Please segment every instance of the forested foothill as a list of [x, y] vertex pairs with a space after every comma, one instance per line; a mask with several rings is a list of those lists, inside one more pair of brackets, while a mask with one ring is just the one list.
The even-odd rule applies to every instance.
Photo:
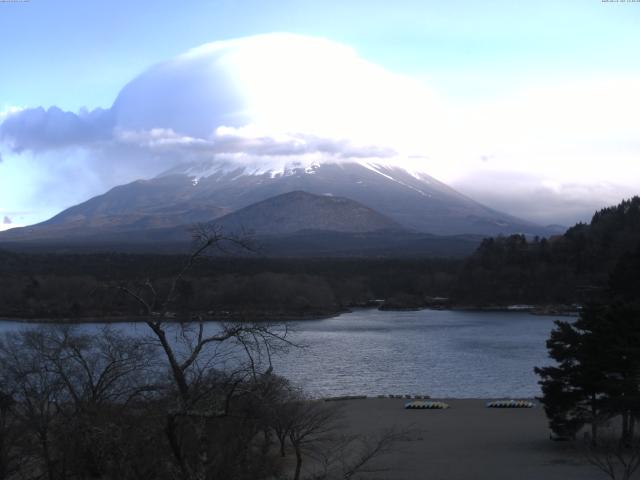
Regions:
[[[350, 308], [383, 304], [383, 308], [421, 308], [426, 307], [499, 308], [514, 304], [536, 305], [541, 312], [567, 309], [605, 294], [610, 275], [615, 270], [634, 272], [632, 261], [640, 248], [640, 198], [634, 198], [597, 212], [589, 224], [577, 224], [562, 235], [546, 238], [527, 238], [521, 235], [503, 236], [485, 239], [476, 251], [467, 259], [368, 257], [329, 258], [270, 258], [256, 254], [231, 257], [217, 256], [201, 258], [178, 284], [169, 315], [184, 318], [199, 316], [206, 318], [264, 319], [317, 317], [335, 314]], [[106, 253], [29, 253], [0, 250], [0, 316], [8, 318], [53, 318], [128, 318], [144, 314], [137, 303], [123, 293], [120, 287], [146, 282], [159, 291], [170, 288], [171, 279], [184, 263], [184, 255]]]
[[589, 224], [580, 223], [569, 229], [564, 235], [548, 238], [536, 238], [529, 240], [520, 235], [485, 239], [475, 253], [462, 264], [454, 289], [454, 299], [460, 303], [496, 304], [525, 303], [544, 305], [557, 304], [583, 303], [605, 295], [611, 273], [617, 269], [625, 269], [630, 274], [630, 259], [640, 251], [640, 197], [635, 197], [620, 204], [596, 212]]

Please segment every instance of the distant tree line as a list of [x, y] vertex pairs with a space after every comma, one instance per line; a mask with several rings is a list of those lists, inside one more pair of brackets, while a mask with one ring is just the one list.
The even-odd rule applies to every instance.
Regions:
[[[640, 246], [640, 198], [635, 197], [617, 206], [601, 210], [594, 215], [590, 224], [578, 224], [562, 235], [549, 238], [527, 238], [522, 235], [501, 236], [485, 239], [474, 254], [467, 259], [323, 258], [265, 258], [260, 256], [204, 259], [182, 277], [172, 306], [174, 313], [184, 318], [209, 313], [236, 318], [288, 318], [329, 315], [353, 307], [370, 305], [372, 300], [384, 300], [390, 308], [416, 308], [431, 306], [433, 297], [447, 297], [446, 305], [477, 306], [500, 306], [518, 303], [545, 305], [582, 303], [604, 294], [611, 272], [629, 263], [624, 259]], [[183, 257], [174, 255], [108, 254], [32, 254], [0, 251], [0, 316], [42, 318], [120, 317], [144, 314], [137, 303], [117, 289], [104, 287], [131, 283], [142, 277], [149, 279], [157, 290], [169, 289], [172, 274], [181, 264]]]
[[610, 275], [617, 266], [626, 264], [625, 257], [633, 254], [640, 246], [640, 197], [635, 197], [616, 206], [604, 209], [595, 213], [590, 224], [581, 223], [571, 228], [562, 236], [528, 239], [521, 235], [485, 239], [475, 253], [463, 264], [452, 292], [456, 302], [466, 304], [499, 304], [519, 303], [542, 304], [585, 302], [605, 293]]
[[[427, 296], [448, 296], [460, 261], [453, 260], [335, 259], [275, 259], [255, 257], [251, 258], [204, 258], [180, 280], [171, 310], [183, 318], [210, 313], [224, 317], [228, 312], [234, 318], [280, 318], [331, 315], [348, 308], [369, 305], [374, 299], [386, 299], [405, 294], [417, 300], [421, 306]], [[144, 314], [138, 303], [114, 286], [135, 284], [139, 278], [148, 278], [158, 291], [166, 291], [171, 286], [172, 272], [179, 268], [184, 257], [155, 255], [103, 254], [74, 255], [70, 254], [28, 254], [0, 252], [0, 317], [41, 318], [124, 317]]]

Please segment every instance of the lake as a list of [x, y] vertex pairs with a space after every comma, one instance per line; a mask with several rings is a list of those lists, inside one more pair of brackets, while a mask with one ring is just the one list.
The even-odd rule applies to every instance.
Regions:
[[[435, 397], [470, 398], [533, 397], [540, 393], [533, 367], [551, 364], [546, 352], [545, 343], [553, 326], [554, 317], [537, 316], [522, 312], [484, 312], [431, 310], [396, 312], [363, 309], [328, 319], [289, 322], [292, 340], [305, 347], [291, 349], [286, 355], [274, 359], [275, 372], [285, 376], [304, 387], [308, 392], [317, 396], [400, 394], [426, 394]], [[143, 324], [124, 323], [113, 326], [133, 334], [143, 334], [148, 332]], [[29, 328], [33, 325], [14, 322], [0, 322], [0, 332]], [[85, 331], [99, 331], [101, 324], [84, 324], [80, 328]], [[208, 328], [216, 328], [213, 322]]]

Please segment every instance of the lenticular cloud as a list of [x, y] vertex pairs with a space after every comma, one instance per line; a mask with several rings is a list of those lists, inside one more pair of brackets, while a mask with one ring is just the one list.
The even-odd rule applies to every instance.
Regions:
[[56, 149], [86, 149], [97, 152], [103, 159], [116, 152], [107, 162], [129, 161], [134, 153], [138, 162], [149, 164], [148, 156], [163, 168], [171, 163], [231, 153], [272, 159], [291, 155], [324, 154], [330, 159], [353, 157], [388, 157], [403, 140], [420, 133], [411, 129], [419, 122], [422, 130], [426, 121], [418, 122], [417, 118], [429, 109], [430, 98], [426, 89], [412, 80], [391, 73], [360, 58], [351, 48], [326, 40], [288, 34], [269, 34], [203, 45], [177, 57], [154, 66], [124, 86], [110, 109], [77, 113], [65, 112], [55, 107], [46, 110], [39, 108], [27, 109], [10, 114], [0, 126], [0, 140], [15, 153]]

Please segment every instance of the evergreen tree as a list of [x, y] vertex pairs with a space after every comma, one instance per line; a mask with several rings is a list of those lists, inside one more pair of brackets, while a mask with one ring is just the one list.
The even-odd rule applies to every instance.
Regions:
[[542, 401], [549, 420], [550, 427], [555, 434], [562, 437], [573, 436], [586, 424], [592, 425], [592, 437], [596, 439], [596, 424], [601, 415], [602, 391], [605, 379], [600, 363], [599, 344], [589, 330], [594, 307], [589, 307], [576, 323], [556, 321], [556, 329], [552, 331], [550, 338], [547, 342], [550, 357], [557, 361], [557, 366], [536, 368], [535, 372], [541, 377], [540, 383], [543, 394]]
[[557, 321], [547, 345], [550, 357], [557, 362], [557, 366], [534, 369], [539, 376], [543, 394], [541, 399], [549, 420], [550, 428], [559, 436], [573, 436], [586, 424], [591, 425], [593, 442], [597, 441], [597, 425], [603, 421], [620, 415], [622, 422], [622, 440], [629, 441], [633, 437], [635, 420], [640, 417], [640, 308], [629, 303], [610, 305], [591, 305], [584, 309], [579, 319], [573, 323]]

